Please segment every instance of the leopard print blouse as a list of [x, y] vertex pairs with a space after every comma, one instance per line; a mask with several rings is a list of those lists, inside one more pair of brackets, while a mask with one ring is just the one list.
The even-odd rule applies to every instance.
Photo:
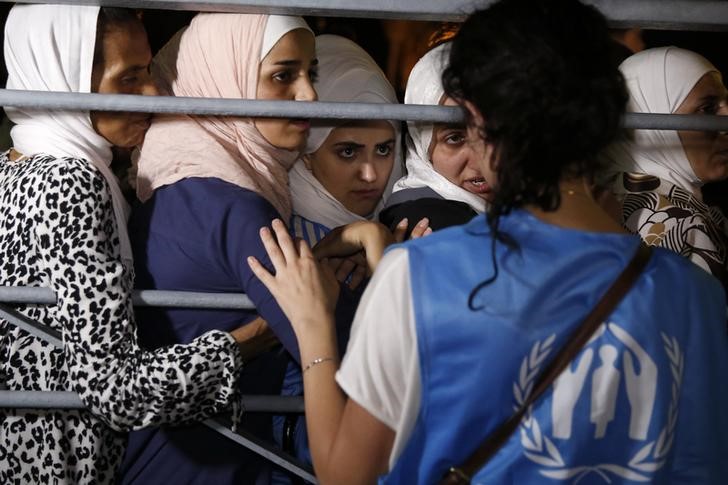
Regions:
[[85, 160], [38, 155], [13, 163], [6, 152], [0, 156], [0, 285], [51, 287], [57, 293], [57, 306], [16, 305], [17, 311], [62, 333], [64, 348], [59, 350], [12, 325], [0, 317], [0, 386], [10, 390], [77, 391], [88, 410], [0, 409], [0, 484], [23, 483], [110, 483], [122, 457], [127, 431], [153, 425], [201, 420], [230, 406], [238, 396], [235, 385], [243, 363], [237, 345], [228, 333], [212, 331], [185, 345], [176, 345], [150, 352], [139, 349], [130, 296], [133, 272], [121, 262], [117, 232], [108, 185], [102, 175]]

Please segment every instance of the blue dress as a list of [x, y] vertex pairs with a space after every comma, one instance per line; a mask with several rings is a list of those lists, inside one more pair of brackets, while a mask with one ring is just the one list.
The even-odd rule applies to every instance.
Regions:
[[[246, 258], [252, 255], [268, 268], [273, 268], [259, 237], [259, 229], [280, 216], [270, 203], [256, 193], [215, 178], [189, 178], [156, 190], [152, 198], [134, 209], [129, 227], [135, 258], [137, 288], [235, 293], [246, 293], [256, 306], [255, 310], [212, 310], [140, 308], [138, 312], [139, 340], [145, 347], [154, 348], [178, 342], [185, 343], [211, 329], [232, 330], [260, 315], [264, 318], [283, 345], [283, 350], [270, 352], [246, 364], [240, 382], [241, 391], [246, 394], [295, 394], [297, 378], [293, 369], [298, 369], [299, 353], [295, 335], [287, 319], [271, 294], [250, 270]], [[167, 427], [143, 430], [131, 434], [120, 474], [122, 483], [151, 484], [155, 483], [196, 484], [225, 483], [266, 483], [268, 471], [266, 463], [243, 448], [201, 425], [191, 425], [186, 427]], [[271, 418], [268, 414], [252, 413], [244, 416], [243, 426], [261, 438], [272, 442]], [[354, 309], [342, 296], [337, 309], [342, 340], [346, 338]]]
[[[728, 474], [728, 415], [728, 337], [725, 330], [726, 302], [719, 282], [681, 257], [657, 248], [647, 268], [622, 302], [542, 398], [538, 400], [515, 434], [473, 479], [473, 484], [646, 483], [722, 484]], [[407, 244], [421, 383], [421, 402], [414, 429], [391, 472], [381, 479], [381, 483], [434, 484], [450, 466], [458, 466], [524, 400], [539, 373], [631, 259], [639, 242], [638, 236], [584, 232], [551, 226], [520, 210], [502, 218], [500, 228], [518, 242], [518, 250], [497, 245], [499, 276], [475, 295], [473, 311], [468, 306], [468, 297], [478, 284], [494, 274], [490, 251], [491, 234], [482, 215], [463, 227], [444, 230]]]

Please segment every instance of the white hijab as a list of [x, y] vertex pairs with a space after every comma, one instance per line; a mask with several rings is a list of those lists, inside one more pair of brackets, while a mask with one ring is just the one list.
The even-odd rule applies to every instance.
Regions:
[[[619, 67], [625, 78], [630, 96], [627, 111], [641, 113], [675, 113], [695, 85], [708, 72], [719, 72], [708, 60], [693, 52], [675, 47], [663, 47], [642, 51], [628, 58]], [[634, 140], [623, 140], [612, 145], [605, 154], [611, 166], [609, 172], [632, 172], [651, 175], [667, 181], [701, 198], [699, 190], [703, 183], [696, 175], [687, 157], [677, 132], [673, 130], [634, 130]], [[617, 193], [623, 193], [624, 189], [621, 183], [621, 177], [617, 177], [615, 189]]]
[[[335, 102], [389, 103], [398, 103], [394, 90], [384, 74], [371, 57], [357, 44], [343, 37], [332, 35], [321, 35], [316, 38], [316, 47], [319, 64], [319, 80], [315, 86], [320, 101]], [[378, 204], [374, 212], [368, 218], [362, 217], [350, 211], [323, 187], [302, 160], [298, 160], [289, 174], [292, 200], [294, 213], [330, 228], [336, 227], [360, 220], [370, 219], [378, 214], [383, 206], [383, 200]], [[338, 124], [327, 120], [312, 123], [305, 154], [313, 153], [318, 150]], [[388, 197], [394, 183], [402, 174], [399, 122], [391, 121], [395, 131], [395, 162], [382, 198]]]
[[[429, 187], [445, 199], [466, 203], [478, 213], [483, 213], [486, 208], [485, 200], [452, 183], [434, 169], [428, 152], [432, 141], [434, 127], [433, 123], [408, 121], [408, 133], [406, 139], [406, 161], [407, 175], [396, 182], [393, 192], [411, 188]], [[418, 61], [410, 73], [405, 94], [405, 104], [437, 105], [443, 101], [444, 92], [441, 77], [447, 64], [451, 43], [445, 43], [430, 51]]]
[[[99, 7], [68, 5], [14, 5], [6, 21], [4, 53], [8, 72], [7, 89], [90, 93], [91, 89], [91, 77]], [[105, 178], [111, 190], [114, 212], [118, 228], [121, 256], [127, 265], [133, 260], [126, 226], [129, 207], [110, 168], [112, 159], [111, 144], [93, 129], [89, 111], [81, 112], [7, 107], [6, 112], [10, 120], [16, 124], [11, 131], [14, 148], [26, 156], [43, 153], [57, 157], [83, 158], [93, 164]]]

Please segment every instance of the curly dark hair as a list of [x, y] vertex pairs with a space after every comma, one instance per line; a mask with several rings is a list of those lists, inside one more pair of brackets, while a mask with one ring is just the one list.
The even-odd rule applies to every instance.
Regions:
[[575, 0], [501, 0], [488, 8], [474, 13], [465, 21], [453, 42], [448, 66], [443, 75], [443, 84], [448, 95], [457, 100], [467, 100], [474, 104], [486, 120], [482, 136], [494, 144], [497, 160], [497, 184], [490, 214], [499, 215], [526, 204], [533, 204], [547, 211], [556, 209], [560, 205], [559, 182], [564, 177], [593, 176], [599, 167], [596, 155], [616, 137], [628, 97], [622, 76], [611, 58], [612, 48], [605, 18], [594, 8]]
[[600, 169], [597, 154], [617, 136], [628, 97], [624, 81], [612, 58], [612, 48], [605, 18], [599, 11], [576, 0], [502, 0], [469, 16], [453, 41], [448, 67], [443, 74], [443, 85], [447, 94], [455, 100], [471, 102], [486, 120], [480, 136], [494, 145], [497, 177], [493, 200], [488, 209], [488, 223], [494, 235], [492, 250], [495, 275], [474, 290], [471, 299], [478, 290], [495, 279], [498, 273], [495, 257], [496, 240], [515, 246], [508, 236], [498, 231], [498, 218], [518, 207], [533, 205], [547, 211], [557, 210], [561, 201], [558, 182], [569, 177], [593, 177]]

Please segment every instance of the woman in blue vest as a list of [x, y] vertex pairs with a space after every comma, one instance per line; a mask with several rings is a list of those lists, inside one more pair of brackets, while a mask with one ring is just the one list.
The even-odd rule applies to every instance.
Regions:
[[[381, 261], [359, 305], [345, 359], [339, 364], [331, 315], [337, 287], [330, 271], [321, 270], [304, 244], [293, 245], [280, 221], [273, 224], [278, 245], [267, 228], [260, 233], [277, 271], [274, 277], [251, 259], [254, 272], [269, 287], [294, 327], [300, 346], [306, 398], [306, 415], [314, 465], [321, 483], [436, 483], [450, 468], [460, 466], [524, 401], [543, 369], [627, 265], [640, 244], [640, 237], [626, 233], [595, 201], [588, 187], [598, 167], [597, 154], [616, 136], [627, 99], [624, 81], [611, 60], [606, 19], [595, 9], [574, 0], [503, 0], [469, 16], [454, 41], [443, 82], [447, 94], [468, 110], [468, 131], [484, 172], [496, 173], [494, 196], [487, 213], [464, 226], [446, 229], [390, 250]], [[540, 398], [491, 461], [474, 474], [473, 483], [723, 483], [727, 470], [728, 342], [725, 330], [725, 299], [718, 281], [672, 252], [657, 248], [631, 290]]]

